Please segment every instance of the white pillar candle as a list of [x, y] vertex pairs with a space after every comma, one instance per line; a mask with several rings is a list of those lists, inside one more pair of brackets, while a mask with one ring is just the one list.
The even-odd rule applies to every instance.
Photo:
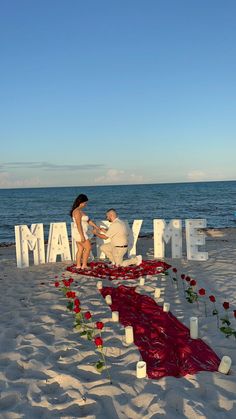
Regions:
[[154, 297], [155, 298], [160, 298], [161, 293], [161, 289], [159, 288], [155, 288]]
[[230, 357], [228, 356], [223, 356], [222, 358], [219, 366], [218, 369], [219, 372], [224, 374], [228, 374], [229, 371], [231, 366], [232, 361]]
[[143, 277], [141, 277], [140, 280], [140, 286], [144, 286], [145, 282], [145, 278]]
[[197, 339], [198, 337], [198, 318], [196, 317], [190, 317], [190, 337], [193, 339]]
[[107, 295], [105, 298], [106, 303], [109, 305], [113, 304], [112, 303], [112, 299], [110, 295]]
[[142, 361], [138, 361], [140, 362], [137, 362], [136, 367], [136, 374], [137, 378], [145, 378], [146, 376], [146, 362]]
[[117, 311], [113, 311], [112, 314], [112, 321], [115, 322], [119, 322], [119, 312]]
[[169, 312], [170, 307], [170, 303], [164, 303], [163, 306], [163, 311], [165, 312]]
[[125, 338], [126, 344], [130, 344], [133, 343], [134, 339], [133, 332], [133, 327], [131, 326], [126, 326], [125, 329]]
[[103, 284], [102, 281], [98, 281], [97, 284], [97, 289], [99, 289], [99, 290], [103, 288]]

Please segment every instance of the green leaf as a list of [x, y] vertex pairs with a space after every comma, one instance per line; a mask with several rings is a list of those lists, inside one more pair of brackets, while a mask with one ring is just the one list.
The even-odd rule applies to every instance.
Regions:
[[213, 315], [218, 315], [218, 310], [216, 309], [215, 308], [212, 312]]
[[87, 331], [87, 338], [88, 340], [92, 340], [92, 331]]
[[65, 287], [61, 288], [62, 291], [65, 297], [66, 294], [70, 289], [64, 286]]
[[191, 298], [189, 297], [186, 298], [189, 303], [192, 303], [193, 302]]
[[78, 321], [82, 319], [82, 315], [80, 311], [78, 314], [77, 312], [75, 316], [76, 322], [78, 319]]
[[226, 335], [227, 338], [231, 336], [232, 335], [234, 335], [234, 337], [236, 332], [231, 327], [227, 327], [223, 326], [219, 329]]
[[70, 300], [67, 304], [67, 309], [71, 311], [73, 310], [73, 302], [71, 301]]
[[97, 371], [101, 373], [105, 366], [104, 362], [100, 360], [101, 361], [98, 361], [95, 365], [95, 366], [97, 370]]
[[190, 303], [192, 303], [198, 300], [198, 296], [196, 292], [193, 291], [191, 287], [190, 287], [186, 290], [185, 291], [187, 295], [186, 300]]
[[77, 330], [81, 330], [82, 326], [79, 324], [75, 324], [75, 329]]
[[80, 331], [80, 336], [84, 336], [88, 333], [85, 331], [81, 332]]
[[219, 319], [221, 320], [223, 325], [226, 324], [228, 326], [232, 323], [228, 320], [230, 319], [224, 318]]

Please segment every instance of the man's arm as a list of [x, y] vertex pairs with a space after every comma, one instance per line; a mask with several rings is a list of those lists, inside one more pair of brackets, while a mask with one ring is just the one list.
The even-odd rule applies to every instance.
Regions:
[[104, 234], [98, 232], [98, 230], [94, 229], [93, 232], [93, 234], [97, 236], [102, 239], [106, 239], [104, 240], [109, 239], [107, 238], [109, 237]]

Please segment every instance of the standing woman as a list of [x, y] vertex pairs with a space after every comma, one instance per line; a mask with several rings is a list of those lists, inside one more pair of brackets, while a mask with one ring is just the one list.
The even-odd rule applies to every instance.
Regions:
[[96, 229], [100, 230], [98, 226], [94, 222], [90, 220], [88, 216], [84, 213], [83, 208], [87, 205], [88, 199], [86, 195], [80, 194], [75, 200], [71, 209], [70, 214], [73, 220], [77, 227], [77, 233], [75, 236], [77, 246], [76, 261], [76, 269], [88, 269], [87, 263], [91, 249], [91, 244], [87, 234], [88, 226], [91, 225]]

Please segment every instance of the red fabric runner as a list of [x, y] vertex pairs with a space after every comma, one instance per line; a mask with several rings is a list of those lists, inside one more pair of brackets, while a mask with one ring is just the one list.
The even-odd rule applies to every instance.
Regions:
[[184, 325], [170, 313], [163, 312], [162, 307], [158, 306], [154, 300], [148, 296], [137, 294], [134, 287], [128, 287], [122, 285], [116, 288], [105, 287], [100, 291], [104, 298], [109, 294], [112, 298], [111, 310], [119, 311], [119, 319], [121, 324], [125, 326], [129, 325], [133, 326], [134, 334], [134, 343], [139, 348], [142, 358], [147, 364], [147, 374], [149, 378], [158, 379], [164, 376], [172, 376], [179, 377], [188, 374], [194, 374], [200, 371], [217, 371], [220, 360], [213, 350], [205, 343], [200, 339], [191, 339], [188, 328]]
[[158, 273], [163, 272], [171, 266], [164, 262], [152, 260], [144, 260], [140, 266], [116, 267], [109, 267], [107, 263], [103, 262], [91, 262], [89, 270], [76, 269], [75, 265], [67, 267], [67, 270], [73, 273], [77, 273], [83, 275], [95, 277], [104, 279], [107, 278], [111, 280], [119, 278], [126, 279], [135, 279], [141, 276], [150, 275], [154, 275]]

